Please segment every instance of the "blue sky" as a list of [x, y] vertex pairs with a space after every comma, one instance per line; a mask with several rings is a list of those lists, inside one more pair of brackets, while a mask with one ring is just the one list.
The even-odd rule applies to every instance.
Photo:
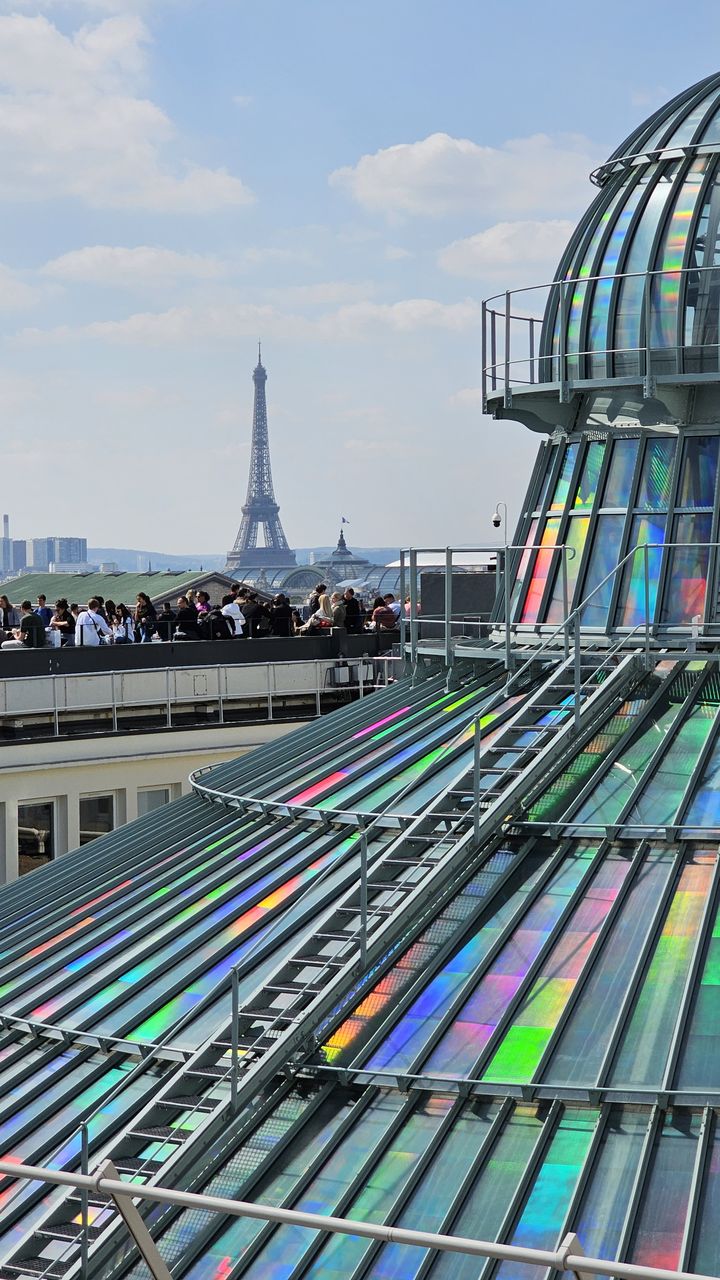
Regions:
[[197, 554], [231, 547], [246, 489], [256, 340], [263, 337], [275, 482], [286, 534], [295, 546], [334, 540], [341, 512], [350, 519], [350, 544], [475, 542], [494, 536], [488, 515], [499, 498], [516, 514], [538, 439], [516, 424], [483, 420], [479, 406], [480, 300], [491, 292], [550, 279], [569, 230], [594, 193], [586, 175], [636, 124], [670, 96], [714, 70], [720, 23], [717, 5], [608, 0], [603, 5], [443, 0], [262, 0], [0, 0], [0, 412], [3, 422], [2, 480], [15, 535], [85, 533], [93, 544], [150, 546]]

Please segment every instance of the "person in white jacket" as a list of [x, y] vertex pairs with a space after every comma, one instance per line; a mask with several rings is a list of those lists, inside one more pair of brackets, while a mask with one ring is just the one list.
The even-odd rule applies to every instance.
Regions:
[[85, 647], [97, 647], [100, 643], [100, 635], [111, 637], [112, 633], [109, 625], [99, 611], [99, 601], [93, 597], [88, 603], [86, 610], [81, 611], [77, 619], [75, 633], [75, 645]]

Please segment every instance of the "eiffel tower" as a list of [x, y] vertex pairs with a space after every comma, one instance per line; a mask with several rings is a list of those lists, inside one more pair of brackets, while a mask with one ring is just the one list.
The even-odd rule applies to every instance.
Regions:
[[[235, 574], [242, 568], [291, 567], [296, 563], [295, 552], [290, 549], [279, 518], [279, 506], [275, 499], [272, 477], [268, 433], [265, 387], [268, 375], [261, 361], [261, 349], [258, 343], [258, 363], [253, 373], [254, 391], [253, 426], [249, 479], [246, 501], [242, 509], [242, 522], [225, 567], [225, 573]], [[263, 541], [259, 546], [258, 539], [262, 525]]]

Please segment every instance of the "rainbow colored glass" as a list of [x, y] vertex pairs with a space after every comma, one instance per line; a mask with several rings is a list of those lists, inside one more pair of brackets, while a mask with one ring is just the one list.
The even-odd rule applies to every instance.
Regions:
[[638, 547], [622, 571], [620, 591], [615, 620], [616, 626], [633, 627], [646, 622], [646, 575], [645, 568], [647, 555], [647, 592], [649, 619], [653, 620], [655, 616], [660, 571], [662, 560], [662, 545], [649, 545], [646, 553], [642, 548], [644, 544], [663, 544], [665, 540], [666, 516], [636, 516], [632, 520], [628, 548]]
[[679, 188], [663, 244], [658, 256], [660, 274], [653, 277], [651, 287], [650, 345], [654, 348], [675, 348], [679, 341], [679, 302], [681, 277], [680, 270], [683, 266], [693, 212], [700, 190], [707, 162], [706, 158], [698, 158], [692, 164], [688, 175]]

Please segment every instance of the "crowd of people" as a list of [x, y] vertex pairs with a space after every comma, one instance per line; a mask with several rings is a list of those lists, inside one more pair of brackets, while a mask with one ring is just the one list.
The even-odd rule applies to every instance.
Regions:
[[178, 598], [175, 609], [167, 601], [158, 612], [146, 592], [139, 592], [133, 609], [96, 595], [83, 607], [59, 598], [52, 610], [43, 594], [38, 595], [36, 605], [25, 599], [18, 608], [4, 595], [0, 595], [0, 640], [2, 649], [40, 648], [49, 645], [95, 647], [103, 643], [118, 644], [251, 638], [266, 636], [318, 635], [335, 628], [351, 634], [397, 629], [402, 608], [409, 615], [409, 596], [403, 605], [391, 592], [377, 597], [368, 609], [353, 588], [329, 593], [326, 584], [318, 583], [301, 612], [281, 592], [268, 602], [248, 588], [235, 584], [219, 603], [212, 604], [208, 592], [191, 590]]

